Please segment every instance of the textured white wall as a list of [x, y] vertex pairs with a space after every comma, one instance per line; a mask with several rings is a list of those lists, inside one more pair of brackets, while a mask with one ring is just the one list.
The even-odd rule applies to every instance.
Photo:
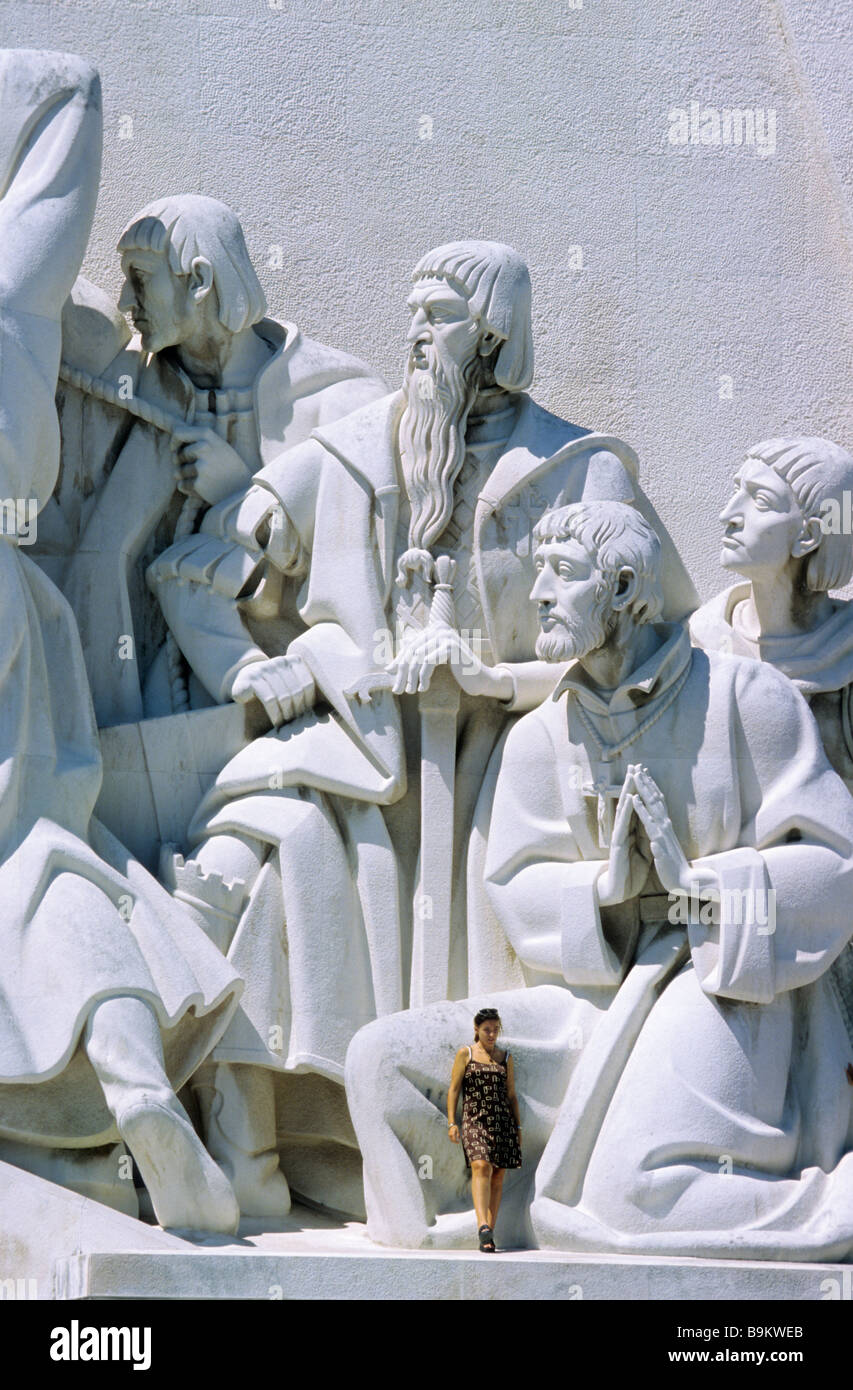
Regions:
[[[686, 553], [703, 596], [721, 588], [716, 517], [742, 449], [763, 436], [789, 431], [825, 433], [853, 446], [851, 390], [853, 242], [848, 201], [853, 185], [849, 114], [853, 92], [853, 9], [845, 0], [582, 0], [367, 0], [1, 0], [0, 44], [74, 49], [98, 63], [104, 83], [106, 139], [102, 192], [86, 272], [113, 292], [121, 283], [113, 246], [124, 223], [150, 198], [173, 192], [203, 192], [226, 200], [241, 216], [274, 313], [298, 319], [307, 332], [365, 356], [395, 383], [401, 375], [408, 272], [425, 248], [447, 239], [474, 235], [510, 241], [529, 258], [534, 284], [537, 356], [536, 397], [578, 422], [621, 432], [638, 448], [647, 489]], [[774, 109], [776, 152], [762, 159], [753, 148], [670, 144], [668, 113], [690, 104]]]

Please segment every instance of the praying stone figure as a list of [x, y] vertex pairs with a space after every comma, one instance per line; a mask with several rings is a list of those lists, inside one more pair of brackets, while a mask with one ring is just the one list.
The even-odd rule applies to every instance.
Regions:
[[[295, 323], [266, 318], [266, 301], [235, 213], [214, 198], [185, 194], [154, 201], [133, 218], [117, 243], [125, 279], [118, 308], [130, 313], [138, 334], [127, 344], [117, 315], [89, 285], [78, 285], [64, 315], [64, 359], [61, 370], [62, 474], [40, 538], [44, 565], [69, 600], [78, 622], [99, 726], [130, 722], [212, 701], [187, 673], [144, 578], [149, 564], [177, 538], [192, 533], [205, 507], [244, 487], [259, 469], [310, 435], [311, 431], [386, 393], [387, 387], [359, 360], [305, 337]], [[291, 605], [283, 601], [284, 642], [301, 629]]]
[[[220, 1107], [208, 1130], [208, 1144], [234, 1178], [243, 1213], [263, 1215], [277, 1199], [267, 1193], [275, 1157], [274, 1074], [305, 1071], [341, 1083], [347, 1044], [362, 1024], [415, 1003], [464, 995], [468, 988], [466, 853], [481, 782], [495, 743], [512, 718], [550, 694], [559, 671], [535, 656], [536, 623], [528, 598], [532, 577], [531, 525], [544, 506], [588, 494], [631, 499], [660, 533], [667, 556], [667, 616], [684, 617], [695, 605], [695, 592], [674, 548], [636, 480], [636, 458], [624, 442], [567, 423], [542, 409], [526, 393], [534, 372], [529, 269], [514, 249], [496, 242], [465, 241], [434, 248], [414, 267], [404, 388], [325, 428], [257, 475], [250, 489], [209, 512], [198, 534], [176, 545], [152, 566], [150, 577], [177, 643], [213, 698], [262, 704], [275, 728], [238, 754], [220, 773], [189, 828], [193, 857], [176, 861], [165, 880], [191, 906], [247, 983], [242, 1010], [217, 1051]], [[244, 614], [248, 605], [272, 614], [280, 575], [299, 581], [298, 610], [306, 630], [278, 654], [254, 641]]]
[[[85, 1188], [85, 1151], [111, 1146], [116, 1168], [126, 1143], [146, 1185], [161, 1225], [224, 1232], [236, 1230], [239, 1213], [230, 1184], [206, 1153], [176, 1095], [225, 1029], [241, 988], [235, 974], [184, 911], [92, 816], [102, 777], [98, 738], [77, 627], [66, 600], [7, 530], [0, 538], [0, 594], [4, 639], [0, 694], [3, 753], [0, 777], [0, 951], [3, 1005], [0, 1011], [0, 1157], [49, 1178], [74, 1167]], [[38, 513], [52, 494], [59, 465], [59, 430], [54, 400], [60, 360], [60, 313], [83, 257], [96, 199], [101, 150], [101, 99], [98, 75], [85, 61], [68, 54], [23, 50], [0, 52], [0, 493], [30, 500]], [[137, 1214], [132, 1180], [120, 1205]]]
[[[768, 439], [750, 449], [736, 476], [734, 491], [720, 518], [725, 528], [721, 554], [722, 566], [744, 577], [694, 613], [691, 623], [692, 640], [707, 650], [729, 651], [770, 663], [789, 677], [810, 704], [830, 763], [853, 793], [853, 602], [829, 596], [831, 590], [843, 589], [853, 574], [853, 455], [827, 439], [814, 437]], [[853, 948], [846, 949], [832, 969], [850, 1036], [853, 1063]]]
[[[553, 511], [537, 527], [535, 600], [539, 607], [539, 655], [568, 666], [552, 696], [513, 725], [499, 756], [483, 885], [517, 955], [544, 985], [496, 997], [513, 1055], [525, 1137], [525, 1163], [537, 1165], [527, 1228], [538, 1246], [576, 1251], [797, 1260], [838, 1260], [853, 1252], [853, 1090], [849, 1083], [850, 1044], [828, 971], [853, 934], [853, 802], [825, 757], [814, 718], [792, 684], [769, 665], [692, 648], [685, 625], [662, 623], [662, 556], [655, 533], [633, 507], [585, 502]], [[418, 1178], [419, 1155], [441, 1153], [444, 1099], [461, 1023], [484, 999], [375, 1021], [355, 1037], [347, 1058], [347, 1097], [364, 1157], [370, 1235], [385, 1243], [441, 1244], [460, 1200], [443, 1167], [444, 1191]]]

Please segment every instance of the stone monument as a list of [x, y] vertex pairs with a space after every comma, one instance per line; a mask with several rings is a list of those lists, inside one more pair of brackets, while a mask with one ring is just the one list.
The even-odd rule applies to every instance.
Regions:
[[[735, 480], [735, 491], [720, 517], [725, 529], [720, 559], [723, 567], [745, 577], [699, 609], [690, 620], [693, 640], [705, 649], [732, 652], [769, 662], [788, 677], [809, 702], [831, 765], [853, 792], [853, 604], [830, 593], [845, 588], [853, 574], [850, 509], [853, 498], [853, 456], [831, 441], [817, 437], [766, 440], [751, 448]], [[853, 1046], [853, 951], [848, 947], [835, 962], [832, 974]]]
[[[838, 415], [815, 410], [812, 434], [793, 432], [776, 402], [778, 434], [749, 450], [724, 513], [723, 563], [745, 580], [702, 606], [682, 554], [698, 574], [706, 551], [683, 521], [688, 509], [700, 530], [714, 491], [679, 436], [635, 436], [624, 367], [644, 336], [657, 352], [660, 325], [619, 305], [616, 351], [604, 305], [586, 349], [589, 429], [556, 383], [582, 329], [566, 264], [536, 255], [530, 189], [502, 219], [484, 197], [433, 197], [402, 250], [390, 219], [370, 259], [322, 207], [325, 264], [318, 274], [312, 241], [291, 244], [287, 304], [266, 300], [284, 247], [261, 248], [255, 205], [237, 179], [198, 165], [114, 203], [117, 169], [101, 180], [102, 114], [98, 72], [70, 52], [0, 51], [0, 587], [6, 623], [0, 861], [5, 886], [0, 1011], [0, 1257], [36, 1280], [40, 1297], [268, 1297], [270, 1289], [423, 1297], [447, 1280], [473, 1297], [531, 1297], [583, 1275], [593, 1293], [642, 1269], [661, 1294], [809, 1296], [853, 1259], [853, 604], [837, 594], [853, 575], [853, 455], [830, 441]], [[499, 1261], [481, 1273], [469, 1176], [445, 1115], [452, 1062], [482, 1006], [500, 1008], [524, 1125], [523, 1166], [507, 1172]], [[383, 333], [404, 310], [402, 387], [388, 390]], [[290, 204], [301, 217], [313, 198], [301, 149]], [[105, 261], [95, 212], [100, 183], [114, 220]]]

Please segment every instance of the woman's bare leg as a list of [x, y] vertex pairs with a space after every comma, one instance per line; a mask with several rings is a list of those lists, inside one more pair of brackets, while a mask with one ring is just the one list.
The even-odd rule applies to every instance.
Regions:
[[494, 1231], [502, 1197], [502, 1190], [505, 1173], [505, 1169], [493, 1168], [491, 1175], [490, 1194], [487, 1213], [487, 1223]]
[[492, 1166], [488, 1161], [474, 1159], [472, 1163], [472, 1194], [478, 1227], [491, 1224], [489, 1217], [489, 1207], [491, 1190]]

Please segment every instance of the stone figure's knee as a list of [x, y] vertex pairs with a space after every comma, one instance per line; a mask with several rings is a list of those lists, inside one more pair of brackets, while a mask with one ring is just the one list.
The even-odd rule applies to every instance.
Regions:
[[363, 1026], [353, 1037], [348, 1048], [345, 1065], [345, 1084], [348, 1098], [361, 1109], [384, 1113], [388, 1110], [397, 1087], [399, 1073], [394, 1046], [394, 1041], [388, 1020], [378, 1019]]
[[251, 887], [267, 856], [268, 847], [260, 841], [248, 835], [230, 833], [213, 835], [203, 841], [191, 857], [191, 862], [195, 863], [202, 875], [216, 875], [227, 881], [241, 880], [247, 888]]
[[160, 880], [175, 899], [183, 904], [198, 925], [223, 954], [227, 954], [268, 850], [262, 842], [247, 836], [218, 833], [204, 841], [193, 855], [186, 859], [169, 844], [162, 845], [160, 860]]
[[55, 912], [67, 916], [77, 913], [84, 913], [100, 916], [108, 906], [119, 910], [108, 897], [100, 886], [80, 874], [65, 870], [55, 876], [45, 890], [39, 910], [47, 914]]

